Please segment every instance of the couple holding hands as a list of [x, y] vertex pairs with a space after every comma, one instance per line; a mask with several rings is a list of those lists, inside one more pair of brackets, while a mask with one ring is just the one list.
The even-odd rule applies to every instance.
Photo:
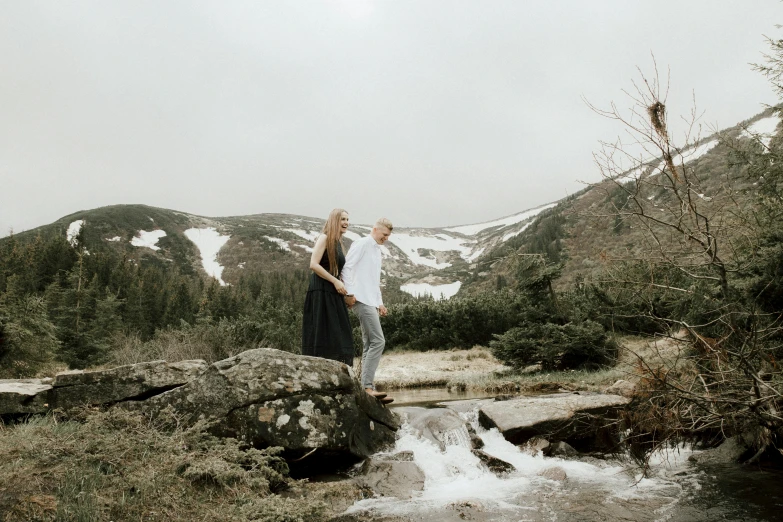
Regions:
[[385, 344], [385, 340], [379, 319], [388, 313], [382, 301], [380, 282], [382, 254], [380, 247], [388, 240], [394, 226], [387, 218], [381, 218], [374, 225], [369, 236], [354, 241], [346, 256], [341, 239], [349, 227], [349, 214], [343, 209], [335, 209], [330, 213], [322, 232], [316, 241], [310, 260], [311, 273], [304, 308], [302, 354], [338, 360], [352, 367], [354, 355], [352, 331], [348, 315], [349, 307], [353, 310], [360, 322], [363, 342], [361, 370], [361, 383], [366, 392], [384, 404], [394, 402], [386, 393], [375, 391], [374, 378]]

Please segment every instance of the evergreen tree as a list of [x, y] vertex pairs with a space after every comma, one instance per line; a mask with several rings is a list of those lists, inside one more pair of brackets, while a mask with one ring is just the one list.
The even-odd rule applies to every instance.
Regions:
[[56, 329], [49, 319], [44, 300], [36, 296], [24, 294], [16, 276], [12, 276], [7, 279], [7, 290], [0, 295], [0, 377], [14, 378], [35, 376], [52, 358], [59, 345], [56, 335]]

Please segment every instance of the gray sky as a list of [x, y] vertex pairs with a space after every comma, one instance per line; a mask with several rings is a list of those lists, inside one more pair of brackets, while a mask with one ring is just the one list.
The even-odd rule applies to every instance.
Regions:
[[449, 226], [489, 220], [557, 200], [600, 178], [592, 157], [600, 139], [611, 140], [623, 129], [591, 112], [581, 97], [603, 107], [613, 100], [623, 107], [629, 105], [622, 93], [638, 77], [637, 66], [649, 74], [654, 53], [660, 70], [672, 74], [667, 108], [674, 114], [688, 114], [694, 92], [705, 125], [728, 127], [755, 114], [776, 100], [766, 80], [749, 68], [768, 49], [762, 35], [779, 38], [783, 12], [780, 0], [492, 1], [437, 0], [181, 1], [34, 1], [0, 0], [0, 237], [43, 225], [78, 210], [123, 203], [140, 203], [210, 216], [284, 212], [325, 218], [332, 207], [348, 208], [354, 223], [367, 223], [384, 214], [398, 226]]

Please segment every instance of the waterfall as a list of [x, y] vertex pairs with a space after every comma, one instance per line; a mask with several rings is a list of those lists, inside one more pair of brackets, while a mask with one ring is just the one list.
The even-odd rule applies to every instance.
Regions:
[[[391, 515], [416, 520], [462, 520], [478, 513], [487, 520], [612, 520], [612, 509], [642, 509], [636, 520], [667, 520], [666, 514], [685, 495], [699, 488], [698, 480], [685, 480], [682, 474], [689, 451], [683, 450], [659, 459], [657, 471], [652, 478], [644, 478], [626, 461], [592, 459], [569, 460], [526, 453], [507, 441], [496, 429], [486, 430], [477, 421], [477, 409], [459, 414], [464, 425], [433, 432], [438, 440], [416, 428], [411, 415], [418, 414], [437, 419], [440, 411], [455, 414], [445, 409], [408, 408], [411, 422], [405, 422], [399, 432], [395, 447], [387, 455], [408, 451], [413, 453], [415, 462], [425, 475], [424, 490], [414, 493], [411, 499], [400, 500], [393, 497], [375, 497], [356, 502], [346, 513], [364, 513], [369, 516]], [[484, 443], [483, 451], [513, 465], [517, 470], [496, 476], [471, 450], [470, 436], [465, 424], [470, 424]], [[589, 513], [597, 518], [584, 518], [577, 512], [589, 505]], [[561, 480], [550, 479], [552, 468], [560, 468], [556, 474]], [[573, 517], [563, 516], [563, 510], [573, 510]]]

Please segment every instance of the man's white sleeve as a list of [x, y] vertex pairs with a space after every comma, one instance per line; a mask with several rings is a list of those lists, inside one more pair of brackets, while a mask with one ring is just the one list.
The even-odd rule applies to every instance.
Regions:
[[356, 265], [362, 257], [364, 253], [364, 242], [358, 244], [355, 242], [349, 250], [346, 256], [346, 261], [342, 271], [342, 279], [348, 294], [355, 294], [355, 285]]

